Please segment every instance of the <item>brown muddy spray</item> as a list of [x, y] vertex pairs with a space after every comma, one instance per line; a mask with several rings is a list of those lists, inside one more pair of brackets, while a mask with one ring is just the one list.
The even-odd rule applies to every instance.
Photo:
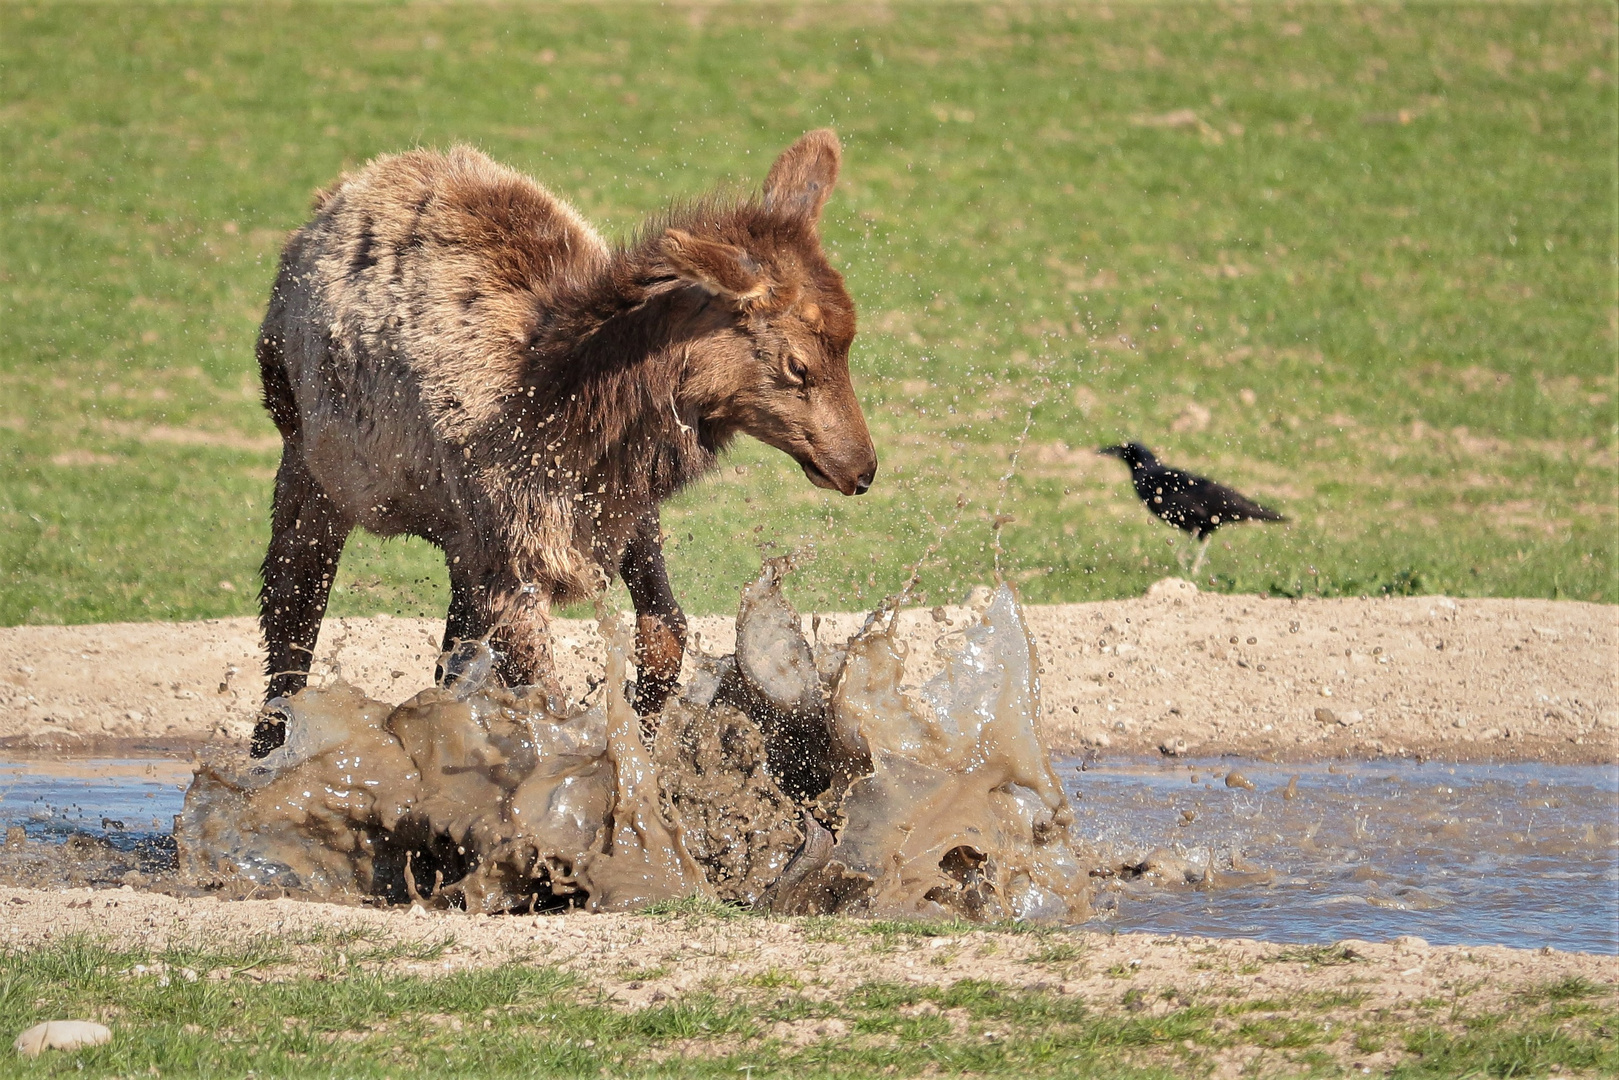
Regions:
[[780, 912], [1082, 921], [1089, 913], [1087, 882], [1070, 840], [1073, 814], [1038, 735], [1038, 662], [1016, 598], [1003, 584], [976, 621], [940, 642], [943, 670], [913, 694], [901, 685], [904, 657], [891, 610], [877, 611], [847, 645], [811, 647], [779, 584], [790, 563], [772, 559], [743, 594], [734, 656], [699, 659], [694, 676], [658, 718], [650, 750], [640, 721], [623, 696], [630, 635], [616, 616], [602, 621], [608, 656], [602, 701], [587, 708], [481, 677], [476, 657], [452, 687], [432, 687], [393, 709], [340, 682], [292, 697], [287, 744], [262, 761], [220, 760], [199, 767], [176, 827], [181, 871], [199, 885], [260, 883], [304, 895], [462, 906], [485, 913], [567, 904], [598, 910], [634, 910], [655, 901], [700, 895]]

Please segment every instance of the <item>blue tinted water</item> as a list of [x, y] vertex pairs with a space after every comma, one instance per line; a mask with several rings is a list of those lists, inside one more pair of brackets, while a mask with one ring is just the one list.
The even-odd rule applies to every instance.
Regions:
[[[1292, 943], [1326, 943], [1349, 937], [1380, 940], [1411, 933], [1437, 944], [1489, 944], [1619, 953], [1619, 768], [1607, 766], [1451, 765], [1394, 760], [1340, 765], [1274, 765], [1255, 762], [1104, 760], [1081, 773], [1075, 760], [1058, 760], [1059, 773], [1075, 802], [1078, 834], [1102, 866], [1138, 862], [1153, 849], [1167, 849], [1195, 864], [1231, 869], [1271, 871], [1272, 882], [1207, 888], [1101, 879], [1095, 928], [1255, 938]], [[77, 831], [99, 836], [125, 850], [167, 839], [190, 775], [190, 765], [176, 760], [0, 761], [0, 828], [21, 824], [32, 840], [58, 841]], [[1234, 768], [1255, 784], [1254, 790], [1226, 787], [1223, 779]], [[1285, 800], [1280, 792], [1296, 773], [1296, 796]]]
[[[1337, 765], [1270, 765], [1252, 761], [1103, 761], [1080, 773], [1072, 761], [1059, 762], [1085, 840], [1114, 864], [1138, 861], [1154, 848], [1166, 848], [1191, 861], [1228, 869], [1234, 852], [1240, 868], [1272, 871], [1273, 884], [1202, 888], [1116, 881], [1104, 884], [1102, 924], [1125, 930], [1239, 936], [1293, 943], [1325, 943], [1349, 937], [1378, 941], [1409, 933], [1439, 944], [1494, 944], [1619, 954], [1619, 768], [1609, 766], [1453, 765], [1396, 760]], [[1225, 776], [1235, 767], [1256, 789], [1227, 788]], [[1296, 796], [1285, 800], [1280, 793], [1296, 773]]]
[[21, 825], [31, 840], [59, 841], [76, 832], [89, 833], [127, 849], [139, 840], [169, 835], [192, 775], [190, 763], [171, 759], [61, 759], [53, 760], [0, 761], [0, 829]]

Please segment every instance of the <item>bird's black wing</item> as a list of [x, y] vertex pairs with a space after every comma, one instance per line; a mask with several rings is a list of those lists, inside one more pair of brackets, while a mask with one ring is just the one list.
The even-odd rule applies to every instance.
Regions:
[[1210, 479], [1170, 468], [1155, 469], [1149, 480], [1149, 491], [1142, 495], [1151, 510], [1166, 521], [1196, 535], [1200, 538], [1222, 525], [1245, 520], [1286, 521], [1284, 516], [1249, 499], [1237, 491]]
[[1210, 482], [1172, 468], [1158, 466], [1139, 472], [1135, 485], [1138, 495], [1149, 510], [1164, 521], [1189, 533], [1200, 534], [1209, 528], [1209, 517], [1196, 493], [1198, 486]]
[[1217, 515], [1221, 523], [1246, 520], [1282, 522], [1287, 520], [1283, 514], [1257, 503], [1233, 489], [1212, 481], [1202, 480], [1206, 487], [1205, 503], [1209, 506], [1212, 515]]

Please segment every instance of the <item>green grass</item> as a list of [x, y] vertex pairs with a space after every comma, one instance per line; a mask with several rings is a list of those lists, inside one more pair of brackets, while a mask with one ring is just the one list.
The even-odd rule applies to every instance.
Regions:
[[[895, 588], [963, 493], [970, 503], [922, 581], [930, 600], [953, 599], [994, 572], [989, 518], [1008, 512], [1003, 569], [1034, 602], [1131, 596], [1176, 567], [1165, 529], [1135, 504], [1119, 465], [1089, 450], [1128, 435], [1282, 506], [1294, 524], [1221, 533], [1204, 585], [1298, 595], [1426, 592], [1619, 600], [1616, 577], [1615, 31], [1611, 4], [977, 6], [281, 5], [2, 4], [0, 16], [0, 623], [186, 618], [249, 613], [266, 530], [275, 433], [255, 401], [252, 343], [283, 233], [304, 220], [310, 190], [379, 152], [466, 140], [541, 179], [617, 234], [666, 201], [723, 184], [757, 186], [772, 155], [809, 126], [833, 124], [846, 142], [846, 171], [824, 229], [863, 315], [852, 363], [884, 464], [872, 494], [850, 501], [812, 489], [783, 456], [749, 443], [715, 476], [665, 509], [676, 588], [692, 611], [730, 611], [763, 546], [817, 550], [792, 587], [802, 607], [851, 608]], [[333, 611], [441, 614], [445, 601], [441, 560], [423, 543], [357, 539], [344, 561]], [[1027, 417], [1029, 439], [1003, 497], [996, 488]]]
[[[982, 1076], [1166, 1077], [1205, 1074], [1219, 1059], [1264, 1052], [1265, 1076], [1359, 1075], [1333, 1048], [1347, 1029], [1340, 1002], [1310, 999], [1273, 1004], [1272, 1015], [1131, 988], [1121, 1009], [1095, 1007], [1070, 995], [967, 978], [941, 987], [873, 981], [830, 993], [773, 970], [730, 987], [702, 988], [635, 1010], [616, 1007], [578, 978], [556, 968], [519, 962], [432, 976], [402, 972], [391, 960], [330, 966], [314, 975], [289, 963], [291, 945], [346, 946], [372, 940], [363, 936], [343, 940], [251, 941], [235, 947], [153, 955], [74, 937], [36, 950], [0, 952], [0, 1030], [17, 1031], [45, 1018], [96, 1017], [114, 1030], [109, 1046], [48, 1054], [33, 1062], [0, 1054], [0, 1076], [333, 1076], [483, 1076], [762, 1077], [972, 1074]], [[1411, 1025], [1390, 1017], [1358, 1023], [1354, 1055], [1398, 1045], [1397, 1076], [1539, 1076], [1561, 1068], [1603, 1073], [1619, 1068], [1612, 1011], [1568, 1022], [1528, 1005], [1511, 1017], [1482, 1013]], [[1167, 1012], [1146, 1013], [1154, 996], [1170, 1004]]]

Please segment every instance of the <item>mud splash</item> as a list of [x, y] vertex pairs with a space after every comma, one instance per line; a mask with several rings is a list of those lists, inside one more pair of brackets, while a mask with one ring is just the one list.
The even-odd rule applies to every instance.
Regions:
[[811, 646], [780, 586], [790, 562], [778, 558], [743, 591], [734, 655], [698, 659], [694, 675], [654, 722], [644, 724], [624, 697], [631, 632], [616, 615], [601, 622], [608, 657], [600, 701], [589, 707], [547, 696], [536, 687], [505, 689], [489, 676], [492, 657], [480, 645], [453, 659], [461, 677], [391, 708], [341, 682], [287, 700], [288, 742], [264, 760], [220, 759], [199, 766], [175, 829], [181, 875], [202, 887], [274, 886], [296, 895], [420, 903], [492, 913], [571, 904], [593, 910], [632, 910], [652, 902], [700, 895], [785, 913], [845, 913], [1082, 921], [1089, 913], [1087, 881], [1069, 838], [1074, 815], [1038, 735], [1038, 662], [1016, 598], [1002, 585], [977, 620], [939, 642], [943, 670], [915, 693], [900, 684], [905, 657], [890, 608], [877, 611], [847, 644]]

